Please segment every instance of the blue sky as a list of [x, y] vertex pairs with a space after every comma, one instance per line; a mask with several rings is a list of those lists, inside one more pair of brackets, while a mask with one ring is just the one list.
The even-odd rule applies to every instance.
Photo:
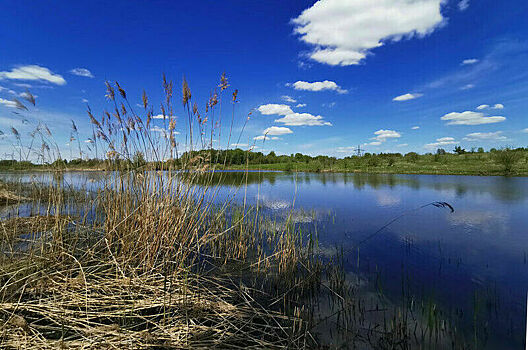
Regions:
[[[341, 157], [352, 154], [357, 145], [370, 152], [430, 152], [439, 147], [451, 150], [458, 144], [468, 149], [475, 147], [528, 146], [528, 28], [525, 17], [528, 12], [526, 0], [381, 0], [261, 1], [83, 1], [4, 1], [0, 7], [0, 131], [0, 157], [7, 157], [14, 139], [9, 130], [13, 125], [25, 136], [38, 121], [46, 121], [66, 159], [75, 154], [69, 145], [71, 119], [77, 123], [83, 143], [92, 131], [86, 113], [86, 103], [98, 114], [109, 104], [105, 99], [105, 80], [119, 81], [126, 89], [131, 99], [139, 103], [142, 90], [147, 90], [151, 101], [162, 101], [161, 73], [165, 73], [179, 85], [184, 74], [200, 104], [204, 105], [211, 89], [217, 85], [221, 72], [226, 71], [231, 86], [240, 90], [235, 131], [240, 130], [249, 111], [255, 110], [240, 140], [242, 149], [254, 144], [261, 150], [282, 153], [326, 154]], [[37, 96], [37, 105], [28, 112], [15, 109], [12, 100], [27, 89]], [[177, 126], [179, 142], [185, 142], [183, 117]]]

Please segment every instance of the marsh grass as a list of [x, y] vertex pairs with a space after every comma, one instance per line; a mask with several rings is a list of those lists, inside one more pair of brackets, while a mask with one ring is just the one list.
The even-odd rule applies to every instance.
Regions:
[[[448, 327], [438, 327], [435, 320], [430, 328], [419, 316], [411, 320], [404, 308], [387, 308], [379, 296], [365, 299], [358, 294], [359, 289], [344, 272], [341, 254], [332, 254], [330, 259], [319, 254], [317, 232], [305, 232], [295, 219], [293, 210], [281, 223], [262, 215], [262, 208], [237, 204], [231, 199], [217, 200], [223, 174], [215, 171], [219, 159], [213, 159], [213, 138], [220, 135], [222, 96], [230, 90], [225, 74], [200, 113], [188, 82], [183, 80], [181, 103], [186, 114], [187, 142], [183, 147], [176, 141], [175, 132], [178, 124], [173, 105], [173, 83], [163, 77], [165, 99], [161, 105], [163, 132], [153, 127], [154, 110], [146, 93], [142, 94], [142, 111], [136, 112], [123, 86], [107, 82], [108, 109], [98, 119], [89, 108], [88, 115], [93, 126], [90, 147], [104, 153], [107, 171], [95, 190], [73, 188], [63, 181], [61, 162], [48, 161], [58, 167], [52, 182], [12, 186], [28, 199], [31, 214], [11, 217], [1, 222], [3, 251], [0, 261], [0, 341], [3, 348], [133, 348], [137, 349], [182, 348], [315, 348], [341, 341], [343, 346], [386, 348], [405, 348], [422, 343], [427, 336], [443, 343], [449, 335]], [[19, 154], [50, 155], [53, 145], [34, 151], [18, 139]], [[238, 90], [228, 100], [233, 106], [228, 137], [229, 143], [234, 124]], [[235, 185], [241, 190], [248, 183], [249, 173], [245, 172]], [[72, 122], [72, 141], [80, 138], [77, 126]], [[156, 162], [156, 170], [148, 167], [147, 162]], [[332, 331], [337, 338], [324, 339]], [[200, 155], [182, 151], [201, 150]], [[79, 142], [79, 155], [84, 154]], [[25, 246], [17, 245], [23, 238]]]

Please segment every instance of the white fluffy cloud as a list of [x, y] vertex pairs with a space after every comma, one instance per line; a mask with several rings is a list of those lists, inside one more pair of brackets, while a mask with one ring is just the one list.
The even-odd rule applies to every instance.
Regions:
[[65, 85], [66, 83], [65, 79], [61, 75], [55, 74], [47, 68], [36, 65], [28, 65], [24, 66], [20, 66], [15, 68], [10, 71], [0, 71], [0, 80], [4, 79], [17, 80], [40, 81], [46, 81], [54, 84], [61, 85]]
[[296, 100], [290, 96], [286, 95], [284, 95], [280, 98], [284, 101], [290, 103], [295, 103], [298, 101]]
[[406, 93], [406, 94], [398, 96], [394, 98], [393, 97], [393, 101], [397, 101], [399, 102], [406, 101], [418, 98], [422, 96], [423, 96], [423, 94], [417, 93], [411, 94], [413, 93]]
[[417, 130], [421, 128], [418, 126], [414, 126], [410, 129], [415, 130]]
[[292, 130], [286, 127], [282, 127], [272, 126], [270, 127], [265, 129], [263, 132], [264, 135], [273, 136], [284, 135], [288, 134], [292, 134], [293, 132]]
[[283, 117], [275, 120], [275, 122], [281, 123], [290, 126], [333, 126], [330, 122], [325, 121], [321, 115], [315, 116], [309, 113], [297, 113], [292, 110], [290, 106], [286, 105], [276, 104], [266, 104], [258, 107], [258, 110], [264, 115], [278, 115]]
[[467, 84], [463, 86], [459, 89], [462, 90], [468, 90], [473, 88], [476, 86], [473, 84]]
[[479, 60], [474, 58], [470, 58], [472, 59], [467, 59], [463, 60], [461, 64], [464, 65], [470, 65], [475, 64], [479, 62]]
[[298, 81], [292, 84], [288, 83], [287, 86], [292, 86], [295, 90], [314, 91], [314, 92], [328, 90], [335, 91], [341, 94], [345, 94], [349, 91], [341, 88], [337, 83], [327, 80], [323, 81], [310, 82], [302, 81]]
[[308, 106], [304, 103], [300, 103], [298, 104], [294, 107], [299, 108], [305, 107]]
[[452, 112], [445, 115], [441, 117], [441, 121], [442, 120], [448, 121], [447, 125], [476, 125], [496, 123], [502, 122], [506, 120], [506, 118], [502, 116], [496, 116], [486, 117], [483, 113], [470, 111], [460, 112]]
[[290, 106], [281, 104], [265, 104], [267, 105], [262, 105], [258, 107], [258, 110], [261, 114], [266, 115], [285, 115], [292, 114], [294, 113], [291, 108]]
[[71, 74], [83, 77], [94, 78], [94, 76], [88, 69], [84, 68], [75, 68], [71, 70], [70, 71]]
[[504, 105], [499, 103], [492, 106], [488, 105], [489, 104], [484, 104], [480, 105], [475, 109], [479, 110], [482, 110], [490, 108], [493, 109], [504, 109]]
[[508, 140], [508, 138], [502, 135], [502, 131], [498, 131], [496, 132], [491, 132], [485, 133], [479, 132], [467, 134], [464, 138], [464, 140], [469, 141], [504, 141]]
[[427, 144], [423, 147], [431, 149], [444, 146], [456, 144], [459, 143], [452, 137], [441, 137], [443, 138], [436, 139], [436, 142]]
[[298, 34], [301, 40], [315, 48], [308, 55], [313, 60], [324, 64], [345, 66], [359, 64], [367, 55], [371, 49], [382, 46], [386, 41], [397, 41], [415, 36], [422, 37], [432, 32], [445, 21], [440, 10], [444, 0], [376, 0], [357, 0], [353, 1], [341, 0], [319, 0], [311, 7], [305, 10], [296, 18], [291, 21], [295, 24], [294, 33]]
[[308, 113], [294, 113], [286, 115], [282, 118], [276, 119], [275, 122], [282, 123], [289, 126], [331, 126], [333, 125], [329, 122], [324, 121], [323, 117], [319, 115], [320, 116], [315, 116]]
[[8, 100], [1, 98], [0, 99], [0, 105], [4, 105], [4, 106], [12, 108], [16, 108], [17, 106], [17, 105], [14, 101]]
[[390, 138], [400, 138], [401, 136], [402, 135], [398, 132], [393, 130], [388, 130], [380, 129], [373, 134], [377, 135], [372, 139], [382, 142], [383, 142]]

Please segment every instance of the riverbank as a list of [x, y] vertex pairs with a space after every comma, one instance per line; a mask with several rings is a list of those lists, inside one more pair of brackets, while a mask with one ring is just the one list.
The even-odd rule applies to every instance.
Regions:
[[394, 166], [365, 167], [353, 168], [336, 166], [325, 168], [318, 168], [310, 164], [298, 163], [278, 163], [274, 164], [254, 164], [246, 166], [231, 166], [223, 168], [226, 170], [238, 170], [242, 171], [247, 169], [252, 170], [273, 171], [308, 172], [321, 173], [325, 172], [330, 173], [364, 173], [387, 174], [436, 175], [454, 175], [477, 176], [497, 176], [528, 177], [528, 167], [516, 169], [509, 173], [505, 173], [499, 166], [489, 165], [485, 168], [480, 165], [471, 165], [464, 167], [451, 167], [448, 165], [430, 165], [424, 166], [413, 164]]

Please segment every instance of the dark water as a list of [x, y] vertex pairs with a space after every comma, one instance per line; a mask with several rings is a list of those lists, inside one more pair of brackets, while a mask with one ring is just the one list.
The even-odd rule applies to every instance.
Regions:
[[[346, 270], [374, 283], [377, 291], [396, 304], [400, 302], [403, 294], [416, 300], [429, 300], [439, 305], [446, 317], [470, 338], [478, 338], [478, 348], [492, 348], [511, 349], [524, 347], [526, 324], [526, 299], [528, 288], [528, 178], [368, 174], [250, 173], [247, 179], [239, 172], [218, 173], [217, 179], [221, 184], [218, 200], [229, 197], [240, 203], [245, 200], [250, 205], [259, 205], [264, 212], [280, 219], [293, 211], [293, 219], [308, 230], [317, 228], [321, 251], [330, 253], [342, 248]], [[95, 189], [103, 175], [96, 173], [66, 173], [64, 182], [76, 186], [82, 184]], [[1, 179], [29, 181], [33, 180], [48, 181], [53, 178], [47, 174], [0, 174]], [[430, 206], [417, 210], [421, 206], [436, 201], [446, 201], [454, 207], [455, 211]], [[404, 213], [403, 216], [378, 233], [374, 234], [387, 223]]]

